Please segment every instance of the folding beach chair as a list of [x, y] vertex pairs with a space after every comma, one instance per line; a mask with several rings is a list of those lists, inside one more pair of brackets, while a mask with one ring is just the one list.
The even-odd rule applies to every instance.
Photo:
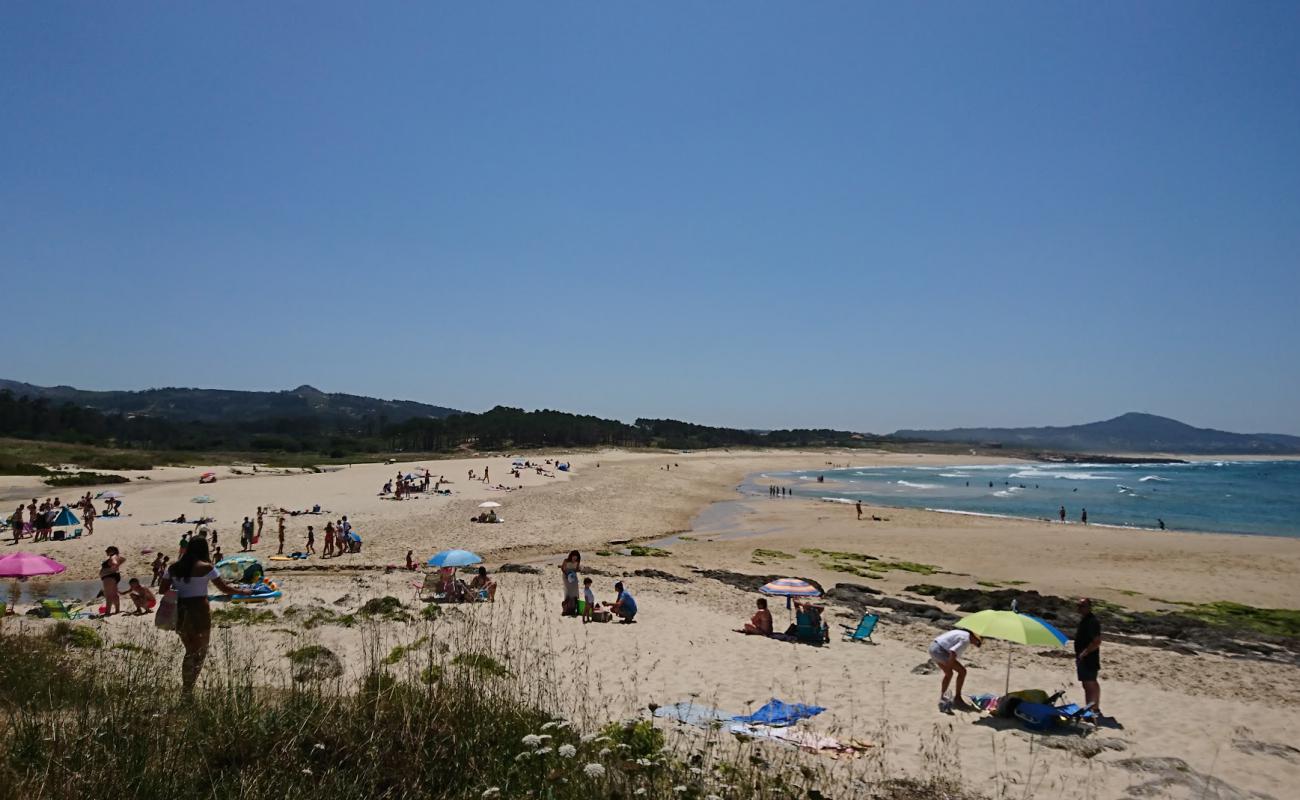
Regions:
[[40, 605], [48, 612], [49, 618], [60, 620], [72, 620], [75, 616], [71, 608], [61, 600], [55, 599], [42, 599]]
[[440, 597], [442, 593], [442, 582], [438, 572], [426, 572], [423, 577], [423, 581], [419, 583], [413, 582], [410, 584], [415, 591], [415, 597], [418, 602], [428, 602], [436, 599]]
[[797, 641], [808, 644], [821, 645], [827, 643], [829, 639], [820, 621], [820, 615], [799, 611], [796, 615], [796, 628], [795, 637]]
[[879, 620], [879, 615], [868, 612], [863, 615], [856, 628], [846, 625], [840, 625], [845, 632], [843, 636], [845, 640], [851, 641], [875, 643], [870, 639]]

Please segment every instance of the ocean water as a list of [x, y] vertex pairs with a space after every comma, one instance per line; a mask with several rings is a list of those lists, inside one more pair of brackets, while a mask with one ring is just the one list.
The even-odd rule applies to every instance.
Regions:
[[[1224, 460], [1177, 464], [1069, 464], [1047, 463], [996, 464], [956, 467], [854, 468], [772, 474], [797, 481], [797, 494], [948, 511], [1056, 520], [1063, 504], [1069, 521], [1079, 522], [1082, 509], [1087, 509], [1089, 523], [1154, 528], [1162, 518], [1168, 529], [1300, 537], [1300, 461], [1238, 461]], [[759, 490], [766, 491], [761, 478], [755, 481]], [[817, 475], [824, 475], [825, 483], [816, 483]]]

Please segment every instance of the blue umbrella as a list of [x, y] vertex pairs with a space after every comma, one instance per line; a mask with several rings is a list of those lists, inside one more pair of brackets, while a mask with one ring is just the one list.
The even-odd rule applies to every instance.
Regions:
[[426, 562], [428, 566], [454, 568], [474, 565], [482, 562], [482, 558], [470, 551], [456, 549], [438, 552]]
[[79, 524], [79, 520], [69, 507], [65, 505], [61, 509], [58, 515], [51, 523], [51, 527], [64, 527]]

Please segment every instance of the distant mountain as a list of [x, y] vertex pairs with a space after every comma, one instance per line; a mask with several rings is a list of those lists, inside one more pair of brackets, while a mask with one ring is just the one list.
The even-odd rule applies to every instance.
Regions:
[[1048, 449], [1102, 453], [1126, 452], [1198, 454], [1300, 454], [1300, 437], [1281, 434], [1242, 434], [1195, 427], [1169, 418], [1143, 413], [1127, 413], [1109, 420], [1065, 427], [994, 428], [962, 428], [943, 430], [899, 430], [893, 435], [902, 438], [949, 442], [996, 443], [1009, 447]]
[[339, 393], [326, 393], [307, 385], [291, 390], [272, 392], [185, 388], [164, 388], [139, 391], [89, 391], [66, 386], [44, 387], [0, 378], [0, 390], [9, 390], [15, 395], [42, 398], [59, 403], [68, 402], [105, 413], [152, 417], [179, 422], [239, 423], [255, 420], [310, 417], [322, 420], [359, 420], [369, 418], [382, 418], [388, 423], [397, 423], [418, 418], [443, 418], [460, 412], [454, 409], [411, 401], [389, 400]]

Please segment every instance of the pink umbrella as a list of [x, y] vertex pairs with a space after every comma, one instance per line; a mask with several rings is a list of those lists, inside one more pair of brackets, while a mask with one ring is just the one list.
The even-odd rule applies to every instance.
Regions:
[[17, 552], [0, 557], [0, 578], [20, 578], [61, 573], [66, 569], [65, 565], [40, 555], [26, 552]]

